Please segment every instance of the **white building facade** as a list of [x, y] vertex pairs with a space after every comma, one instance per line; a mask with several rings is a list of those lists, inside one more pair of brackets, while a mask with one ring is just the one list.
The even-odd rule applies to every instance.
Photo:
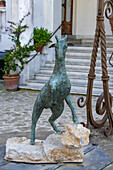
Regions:
[[[7, 26], [8, 26], [7, 21], [10, 20], [16, 22], [29, 12], [31, 13], [27, 18], [25, 21], [26, 23], [29, 27], [26, 32], [22, 34], [21, 40], [22, 44], [26, 43], [29, 39], [33, 31], [33, 28], [37, 26], [38, 28], [43, 27], [48, 29], [49, 31], [54, 32], [61, 24], [62, 22], [62, 26], [56, 33], [60, 38], [62, 34], [70, 34], [76, 37], [77, 38], [94, 37], [95, 30], [96, 26], [96, 20], [98, 5], [98, 0], [6, 0], [6, 7], [0, 7], [0, 21], [1, 19], [0, 33], [1, 37], [0, 42], [0, 51], [2, 51], [8, 49], [12, 46], [12, 43], [8, 38], [7, 32], [5, 31]], [[27, 79], [33, 79], [35, 73], [39, 72], [41, 66], [43, 66], [47, 60], [54, 60], [54, 49], [50, 49], [46, 46], [43, 50], [42, 54], [38, 54], [28, 65], [26, 65], [24, 70], [21, 76], [20, 83], [25, 84]], [[109, 22], [106, 18], [105, 21], [106, 35], [112, 35], [110, 27]], [[51, 40], [55, 41], [54, 36]], [[32, 57], [35, 53], [35, 52], [30, 56]]]

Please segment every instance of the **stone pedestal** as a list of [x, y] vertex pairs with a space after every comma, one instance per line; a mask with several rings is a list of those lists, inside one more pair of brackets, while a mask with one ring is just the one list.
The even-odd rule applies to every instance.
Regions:
[[57, 134], [55, 133], [48, 136], [46, 140], [35, 140], [35, 145], [30, 145], [30, 139], [24, 138], [26, 137], [17, 137], [9, 138], [6, 143], [6, 154], [5, 159], [9, 161], [23, 162], [36, 163], [47, 163], [66, 162], [83, 162], [83, 155], [82, 147], [88, 144], [89, 142], [89, 136], [90, 132], [89, 130], [85, 128], [80, 124], [77, 125], [73, 123], [70, 123], [66, 125], [66, 132], [63, 134]]

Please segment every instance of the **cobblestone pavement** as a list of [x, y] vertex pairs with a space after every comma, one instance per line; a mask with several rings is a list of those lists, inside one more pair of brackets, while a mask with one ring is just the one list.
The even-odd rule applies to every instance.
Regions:
[[[31, 120], [33, 106], [38, 93], [39, 92], [24, 91], [10, 92], [4, 91], [6, 90], [1, 90], [0, 93], [0, 134], [6, 133], [17, 132], [30, 132]], [[37, 132], [41, 130], [42, 132], [42, 129], [48, 131], [53, 131], [52, 127], [51, 126], [48, 121], [48, 120], [51, 115], [51, 110], [49, 109], [45, 109], [42, 114], [37, 123]], [[65, 102], [65, 108], [63, 113], [56, 121], [57, 125], [62, 129], [66, 123], [67, 123], [72, 121], [72, 117], [70, 109]], [[77, 98], [78, 100], [79, 96], [71, 96], [73, 101], [73, 103], [76, 109], [76, 111], [79, 121], [86, 121], [86, 118], [85, 109], [79, 109], [77, 105]]]
[[[8, 138], [14, 136], [24, 136], [29, 138], [30, 137], [30, 133], [31, 119], [33, 106], [38, 93], [39, 92], [27, 91], [8, 92], [4, 90], [6, 89], [1, 89], [0, 92], [0, 145], [4, 145], [7, 139]], [[110, 157], [113, 161], [113, 132], [107, 139], [104, 135], [103, 130], [104, 128], [95, 129], [95, 128], [91, 126], [90, 129], [91, 129], [91, 133], [90, 142], [93, 143], [97, 143]], [[53, 130], [51, 126], [48, 121], [49, 117], [51, 116], [51, 112], [50, 109], [45, 109], [42, 114], [37, 123], [36, 133], [36, 137], [41, 138], [45, 138], [49, 135], [47, 134], [53, 133]], [[62, 115], [56, 121], [56, 123], [61, 130], [63, 130], [65, 124], [72, 121], [72, 117], [70, 109], [65, 102], [65, 108]], [[78, 118], [80, 122], [86, 122], [87, 117], [86, 116], [86, 110], [87, 109], [83, 108], [82, 109], [77, 106], [77, 100], [80, 96], [76, 95], [72, 95], [72, 100], [75, 107]], [[95, 119], [99, 119], [99, 116], [96, 115], [95, 110], [95, 103], [97, 99], [96, 97], [93, 97], [93, 101], [92, 108]]]
[[[19, 132], [30, 132], [31, 120], [33, 106], [36, 98], [38, 94], [38, 92], [24, 91], [10, 92], [4, 91], [6, 90], [1, 90], [0, 93], [0, 134], [6, 133]], [[37, 123], [37, 132], [41, 130], [42, 131], [46, 130], [47, 131], [53, 131], [52, 127], [51, 126], [48, 121], [48, 120], [51, 115], [51, 110], [49, 109], [45, 109], [42, 114]], [[58, 126], [62, 129], [66, 123], [72, 121], [72, 117], [70, 109], [65, 102], [65, 109], [63, 113], [56, 122]], [[80, 121], [82, 121], [86, 120], [86, 116], [85, 113], [80, 111], [80, 109], [76, 109], [77, 114]], [[75, 108], [77, 108], [76, 99], [77, 101], [78, 96], [72, 96], [72, 98]]]

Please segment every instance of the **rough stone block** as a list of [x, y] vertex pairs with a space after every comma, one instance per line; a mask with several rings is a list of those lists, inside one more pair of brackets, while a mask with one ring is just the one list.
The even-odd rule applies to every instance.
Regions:
[[83, 162], [83, 156], [84, 156], [83, 152], [82, 147], [88, 144], [89, 142], [89, 137], [90, 131], [79, 124], [77, 125], [73, 123], [70, 123], [66, 125], [66, 132], [63, 134], [58, 134], [56, 133], [49, 135], [45, 141], [43, 140], [35, 140], [35, 145], [30, 145], [30, 139], [28, 139], [24, 137], [17, 137], [9, 138], [6, 143], [6, 154], [5, 159], [11, 161], [23, 162], [36, 163], [47, 163], [66, 162]]
[[65, 127], [66, 128], [66, 132], [64, 134], [62, 138], [62, 141], [64, 145], [73, 146], [77, 148], [83, 147], [84, 146], [88, 144], [89, 142], [89, 140], [90, 130], [84, 127], [82, 126], [84, 125], [72, 123], [68, 123]]
[[44, 143], [44, 151], [46, 155], [50, 162], [56, 161], [57, 162], [83, 162], [83, 152], [81, 148], [76, 148], [72, 146], [64, 145], [62, 142], [62, 136], [64, 135], [55, 134], [53, 134], [49, 136]]
[[6, 154], [5, 159], [10, 161], [25, 162], [29, 162], [34, 163], [40, 161], [44, 161], [46, 159], [45, 156], [43, 148], [43, 141], [41, 140], [37, 140], [36, 138], [35, 142], [35, 145], [30, 145], [30, 139], [28, 139], [24, 137], [11, 137], [13, 138], [9, 138], [6, 143]]

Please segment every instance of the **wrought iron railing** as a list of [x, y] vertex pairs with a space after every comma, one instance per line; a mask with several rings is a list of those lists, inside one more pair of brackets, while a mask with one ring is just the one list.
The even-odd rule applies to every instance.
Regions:
[[[89, 123], [95, 127], [101, 127], [106, 123], [107, 119], [109, 123], [107, 127], [105, 127], [104, 133], [107, 137], [108, 136], [111, 134], [113, 126], [113, 122], [112, 103], [112, 97], [110, 93], [109, 92], [109, 83], [108, 85], [109, 78], [107, 68], [107, 62], [106, 55], [107, 57], [106, 50], [106, 38], [105, 34], [104, 17], [104, 6], [105, 8], [105, 14], [108, 19], [111, 18], [113, 18], [113, 2], [112, 4], [111, 0], [106, 0], [104, 3], [104, 0], [99, 0], [98, 12], [97, 17], [97, 22], [95, 34], [94, 43], [91, 57], [90, 68], [88, 76], [87, 95], [85, 102], [83, 97], [82, 97], [78, 99], [78, 106], [82, 108], [82, 107], [86, 106], [87, 114], [87, 122], [86, 127], [89, 127]], [[103, 87], [103, 91], [100, 95], [97, 101], [96, 106], [96, 113], [100, 115], [103, 115], [102, 119], [97, 121], [95, 119], [94, 121], [94, 116], [92, 110], [92, 98], [93, 86], [93, 82], [96, 76], [95, 71], [97, 55], [99, 45], [99, 41], [100, 39], [101, 55], [101, 61], [102, 77]], [[111, 7], [108, 6], [111, 5]]]

